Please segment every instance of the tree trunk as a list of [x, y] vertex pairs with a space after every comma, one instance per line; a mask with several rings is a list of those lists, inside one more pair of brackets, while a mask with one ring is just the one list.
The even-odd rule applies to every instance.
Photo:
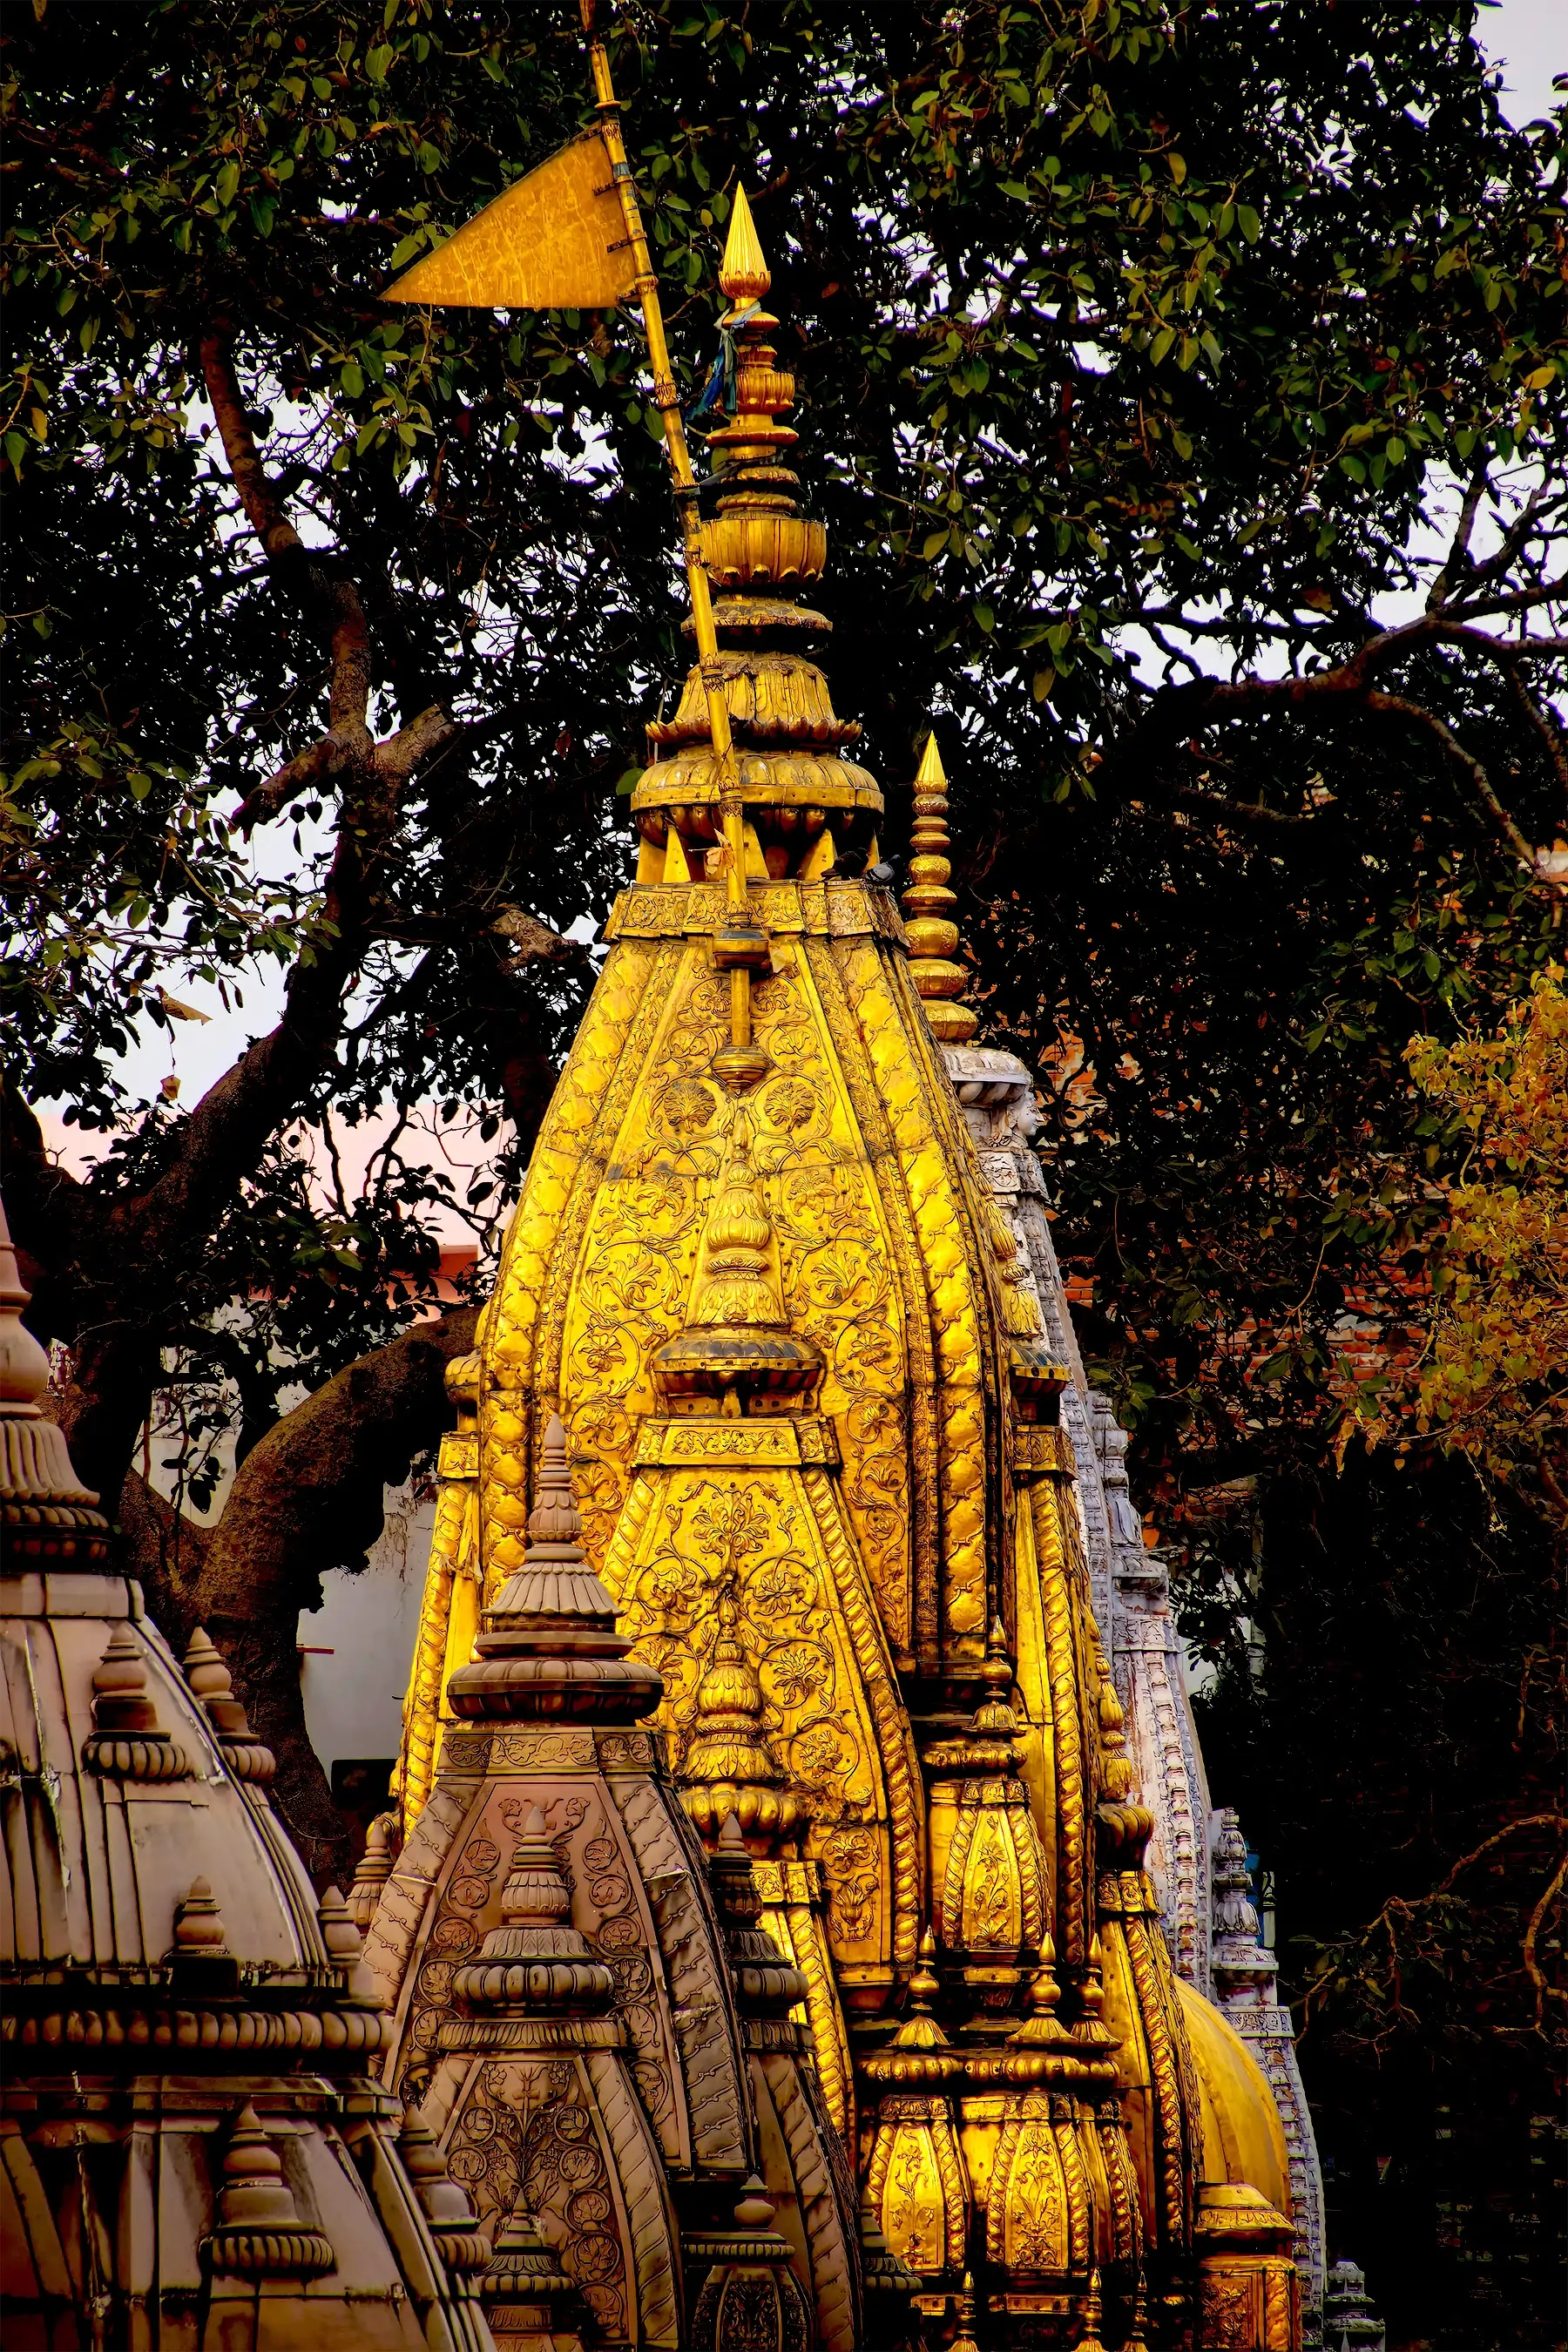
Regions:
[[272, 1801], [318, 1885], [347, 1881], [354, 1857], [353, 1831], [332, 1802], [327, 1780], [307, 1734], [299, 1673], [298, 1622], [301, 1609], [320, 1607], [325, 1570], [360, 1566], [384, 1523], [384, 1489], [405, 1481], [412, 1463], [450, 1423], [444, 1378], [447, 1364], [472, 1346], [479, 1309], [467, 1306], [415, 1326], [397, 1339], [351, 1364], [276, 1424], [256, 1445], [237, 1472], [218, 1524], [205, 1531], [181, 1518], [135, 1476], [127, 1482], [121, 1517], [130, 1571], [143, 1577], [154, 1615], [178, 1653], [200, 1622], [223, 1653], [256, 1732], [278, 1759]]

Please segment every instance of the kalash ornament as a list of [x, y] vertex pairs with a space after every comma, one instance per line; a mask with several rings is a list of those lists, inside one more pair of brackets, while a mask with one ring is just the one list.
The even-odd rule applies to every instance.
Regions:
[[743, 192], [731, 193], [709, 480], [697, 482], [605, 49], [589, 25], [596, 125], [416, 267], [392, 299], [605, 309], [636, 294], [675, 479], [697, 659], [632, 795], [637, 873], [613, 908], [595, 993], [547, 1113], [455, 1402], [394, 1808], [351, 1899], [394, 2019], [387, 2074], [434, 2136], [496, 2249], [482, 2293], [495, 2331], [569, 2343], [574, 2294], [604, 2344], [837, 2351], [918, 2326], [929, 2344], [1104, 2347], [1104, 2352], [1293, 2352], [1298, 2332], [1284, 2140], [1264, 2075], [1217, 2009], [1173, 1976], [1145, 1857], [1156, 1816], [1139, 1803], [1090, 1590], [1063, 1389], [1016, 1233], [988, 1186], [945, 1062], [975, 1031], [951, 887], [946, 780], [933, 735], [920, 760], [905, 916], [872, 877], [884, 803], [818, 665], [826, 532], [804, 502], [788, 331]]

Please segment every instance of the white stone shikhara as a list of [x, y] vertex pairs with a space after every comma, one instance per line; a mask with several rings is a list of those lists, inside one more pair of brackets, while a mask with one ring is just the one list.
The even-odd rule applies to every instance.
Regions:
[[1156, 1816], [1147, 1863], [1163, 1904], [1165, 1933], [1178, 1973], [1205, 1995], [1209, 1992], [1209, 1801], [1163, 1562], [1144, 1545], [1142, 1523], [1130, 1494], [1125, 1460], [1128, 1441], [1106, 1397], [1089, 1384], [1051, 1236], [1043, 1174], [1030, 1142], [1039, 1124], [1032, 1075], [1018, 1058], [997, 1048], [945, 1047], [944, 1059], [976, 1148], [983, 1173], [1017, 1242], [1024, 1279], [1037, 1302], [1048, 1344], [1071, 1375], [1060, 1406], [1077, 1464], [1076, 1488], [1095, 1614], [1126, 1716], [1128, 1748], [1145, 1802]]
[[1326, 2217], [1321, 2168], [1297, 2057], [1290, 2011], [1279, 2003], [1274, 1957], [1258, 1940], [1258, 1915], [1251, 1898], [1247, 1844], [1235, 1810], [1224, 1809], [1215, 1816], [1217, 1832], [1214, 1857], [1214, 1899], [1211, 1962], [1215, 2000], [1251, 2051], [1272, 2089], [1287, 2141], [1298, 2263], [1302, 2276], [1304, 2310], [1315, 2319], [1323, 2307]]
[[1127, 1742], [1143, 1801], [1155, 1817], [1147, 1862], [1163, 1906], [1163, 1927], [1177, 1973], [1221, 2010], [1247, 2042], [1273, 2091], [1287, 2141], [1307, 2343], [1319, 2343], [1324, 2284], [1324, 2199], [1316, 2145], [1296, 2057], [1289, 2011], [1277, 2003], [1273, 1958], [1258, 1942], [1258, 1916], [1247, 1896], [1246, 1848], [1233, 1813], [1212, 1811], [1164, 1564], [1147, 1546], [1126, 1475], [1127, 1433], [1117, 1422], [1109, 1399], [1089, 1386], [1051, 1235], [1043, 1174], [1031, 1140], [1040, 1123], [1031, 1071], [1016, 1057], [998, 1048], [947, 1045], [942, 1053], [987, 1184], [1018, 1244], [1022, 1278], [1039, 1306], [1046, 1339], [1070, 1375], [1060, 1406], [1077, 1462], [1076, 1491], [1096, 1618], [1126, 1716]]

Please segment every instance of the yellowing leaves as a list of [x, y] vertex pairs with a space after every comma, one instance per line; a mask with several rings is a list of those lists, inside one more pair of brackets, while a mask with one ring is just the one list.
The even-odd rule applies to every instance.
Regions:
[[1444, 1046], [1428, 1037], [1413, 1039], [1405, 1053], [1416, 1083], [1433, 1104], [1447, 1111], [1467, 1146], [1458, 1175], [1439, 1181], [1447, 1204], [1447, 1230], [1434, 1270], [1426, 1344], [1415, 1360], [1348, 1400], [1343, 1440], [1358, 1426], [1370, 1442], [1429, 1437], [1530, 1493], [1555, 1517], [1568, 1521], [1568, 1000], [1562, 966], [1553, 964], [1536, 976], [1529, 995], [1510, 1008], [1498, 1032]]

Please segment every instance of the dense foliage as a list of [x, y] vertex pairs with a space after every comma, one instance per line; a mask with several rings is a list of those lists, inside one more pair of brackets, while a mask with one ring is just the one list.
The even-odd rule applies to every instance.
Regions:
[[[1567, 757], [1559, 723], [1567, 343], [1562, 124], [1515, 133], [1498, 117], [1468, 2], [1052, 0], [642, 0], [616, 16], [615, 65], [687, 383], [711, 359], [715, 261], [737, 176], [751, 192], [803, 390], [804, 470], [832, 532], [830, 671], [894, 800], [933, 713], [957, 798], [966, 921], [989, 1028], [1051, 1074], [1046, 1149], [1092, 1354], [1137, 1423], [1142, 1492], [1173, 1553], [1190, 1631], [1215, 1661], [1216, 1797], [1240, 1802], [1279, 1878], [1284, 1924], [1329, 1956], [1352, 2079], [1376, 1973], [1357, 1938], [1390, 1900], [1423, 1902], [1491, 1829], [1541, 1811], [1553, 1622], [1541, 1612], [1562, 1533], [1435, 1462], [1335, 1454], [1348, 1391], [1411, 1345], [1461, 1147], [1451, 1115], [1412, 1087], [1407, 1041], [1496, 1028], [1559, 946]], [[336, 1200], [310, 1193], [293, 1138], [392, 1104], [470, 1107], [495, 1149], [466, 1206], [484, 1234], [510, 1198], [591, 969], [561, 935], [602, 913], [627, 856], [613, 812], [646, 716], [685, 664], [668, 506], [629, 320], [386, 310], [386, 276], [559, 143], [585, 116], [574, 10], [418, 0], [181, 0], [118, 11], [53, 0], [5, 34], [6, 575], [7, 1198], [47, 1329], [72, 1347], [68, 1412], [83, 1470], [115, 1494], [153, 1396], [174, 1397], [192, 1451], [237, 1431], [247, 1513], [225, 1512], [226, 1634], [282, 1656], [308, 1580], [357, 1546], [390, 1457], [363, 1448], [363, 1493], [315, 1530], [265, 1505], [289, 1479], [289, 1395], [320, 1392], [312, 1444], [388, 1382], [342, 1368], [398, 1329], [431, 1273], [426, 1158], [398, 1136]], [[278, 1023], [198, 1104], [125, 1100], [125, 1041], [258, 986], [282, 990]], [[1489, 2032], [1448, 1943], [1441, 1983], [1388, 2029], [1478, 2098]], [[1501, 1520], [1514, 1600], [1486, 1617], [1490, 1698], [1467, 1714], [1464, 1783], [1419, 1761], [1474, 1663], [1468, 1592]], [[47, 1164], [29, 1105], [119, 1127], [100, 1175], [77, 1186]], [[1521, 1931], [1498, 1944], [1511, 2063], [1530, 2071], [1558, 2013], [1533, 2010]], [[1395, 1866], [1361, 1827], [1365, 1788], [1424, 1786], [1425, 1830]], [[1504, 1915], [1527, 1922], [1554, 1864], [1525, 1834], [1502, 1845]], [[212, 1603], [188, 1553], [163, 1595], [173, 1618]], [[1380, 1643], [1401, 1702], [1356, 1712]], [[1397, 1607], [1401, 1553], [1427, 1563], [1417, 1620]], [[304, 1833], [310, 1769], [297, 1756], [279, 1783]]]

